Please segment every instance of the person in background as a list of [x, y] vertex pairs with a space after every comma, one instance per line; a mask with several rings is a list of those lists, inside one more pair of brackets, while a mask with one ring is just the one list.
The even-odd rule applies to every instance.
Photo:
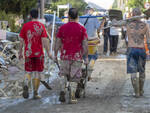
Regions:
[[[108, 50], [108, 40], [110, 43], [110, 28], [109, 27], [103, 30], [104, 43], [103, 54], [106, 55]], [[108, 23], [108, 20], [107, 22], [105, 17], [104, 16], [105, 24], [104, 22], [104, 27], [107, 27]], [[110, 47], [109, 46], [109, 48], [110, 48]]]
[[26, 71], [25, 78], [25, 83], [23, 87], [23, 96], [24, 98], [28, 98], [29, 96], [28, 82], [32, 80], [31, 79], [32, 77], [33, 93], [33, 99], [38, 99], [42, 98], [38, 95], [38, 91], [39, 87], [41, 81], [43, 81], [43, 76], [42, 78], [41, 72], [43, 71], [44, 67], [44, 55], [43, 48], [45, 48], [49, 57], [52, 58], [50, 53], [49, 46], [49, 39], [47, 38], [48, 36], [45, 28], [43, 24], [38, 21], [38, 10], [36, 9], [32, 9], [30, 12], [31, 21], [27, 23], [24, 24], [22, 28], [19, 37], [20, 35], [20, 42], [19, 57], [20, 59], [23, 58], [22, 52], [23, 50], [23, 45], [25, 46], [24, 49], [25, 65], [24, 63], [25, 69], [25, 73]]
[[11, 32], [11, 30], [8, 24], [6, 30], [10, 32]]
[[110, 28], [110, 55], [116, 55], [117, 53], [118, 40], [119, 36], [119, 28], [113, 26], [111, 27]]
[[62, 20], [65, 24], [66, 23], [68, 22], [68, 21], [68, 10], [64, 12], [64, 17], [67, 17]]
[[[145, 59], [150, 60], [150, 49], [147, 44], [147, 40], [145, 36], [144, 40], [146, 53], [147, 54], [147, 58]], [[150, 21], [148, 17], [146, 21], [146, 22], [150, 28]]]
[[[126, 26], [127, 30], [128, 42], [127, 59], [127, 73], [130, 74], [131, 74], [131, 80], [133, 88], [135, 93], [135, 97], [137, 98], [141, 96], [143, 96], [144, 92], [145, 73], [146, 56], [145, 45], [145, 38], [146, 38], [148, 49], [150, 46], [150, 32], [149, 25], [146, 23], [142, 21], [138, 18], [135, 18], [131, 20], [127, 22], [128, 21], [120, 21], [118, 22], [114, 20], [112, 24], [118, 26]], [[134, 17], [142, 15], [141, 14], [141, 10], [138, 8], [134, 8], [132, 12], [132, 16]], [[139, 72], [139, 78], [137, 75]]]
[[[88, 57], [90, 64], [89, 62], [89, 67], [92, 69], [94, 66], [95, 62], [98, 57], [98, 44], [100, 44], [100, 38], [99, 34], [100, 30], [103, 26], [104, 24], [104, 20], [102, 23], [96, 18], [89, 18], [91, 15], [92, 17], [95, 10], [91, 7], [87, 6], [86, 10], [85, 11], [86, 14], [84, 16], [88, 17], [86, 18], [80, 18], [79, 22], [83, 25], [84, 25], [87, 31], [88, 37]], [[90, 75], [89, 78], [90, 79], [91, 79]]]

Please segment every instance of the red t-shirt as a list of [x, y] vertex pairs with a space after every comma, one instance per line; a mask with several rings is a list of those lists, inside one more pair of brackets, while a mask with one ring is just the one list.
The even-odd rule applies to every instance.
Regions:
[[62, 25], [64, 26], [61, 26], [57, 34], [57, 38], [60, 38], [62, 42], [61, 55], [61, 59], [64, 60], [80, 60], [78, 61], [82, 60], [83, 55], [82, 52], [82, 42], [83, 40], [88, 38], [86, 30], [83, 26], [76, 22], [67, 22], [69, 23]]
[[46, 30], [43, 24], [37, 21], [31, 21], [27, 23], [26, 23], [21, 30], [20, 35], [20, 37], [24, 39], [25, 46], [25, 50], [24, 53], [25, 57], [39, 57], [43, 55], [44, 54], [42, 44], [42, 38], [46, 38], [48, 37], [47, 34]]

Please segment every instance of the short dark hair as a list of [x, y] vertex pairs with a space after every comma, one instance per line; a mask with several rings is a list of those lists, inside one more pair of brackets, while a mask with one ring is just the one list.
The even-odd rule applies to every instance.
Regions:
[[141, 15], [141, 11], [140, 8], [134, 8], [132, 11], [133, 16], [140, 16]]
[[75, 19], [78, 18], [78, 10], [75, 8], [70, 8], [68, 14], [69, 15], [71, 19]]
[[32, 9], [30, 12], [31, 17], [37, 19], [38, 17], [38, 10], [36, 9]]

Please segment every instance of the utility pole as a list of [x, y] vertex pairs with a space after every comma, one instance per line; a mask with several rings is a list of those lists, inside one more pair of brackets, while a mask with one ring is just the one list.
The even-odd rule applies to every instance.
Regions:
[[45, 2], [44, 1], [46, 0], [40, 0], [40, 18], [43, 19], [44, 17], [44, 6]]

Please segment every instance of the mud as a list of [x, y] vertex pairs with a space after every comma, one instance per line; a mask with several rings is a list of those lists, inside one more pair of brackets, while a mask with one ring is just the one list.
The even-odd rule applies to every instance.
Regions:
[[[112, 110], [114, 113], [117, 112], [120, 108], [120, 93], [124, 84], [125, 78], [125, 62], [121, 62], [111, 61], [111, 66], [110, 64], [109, 66], [110, 62], [96, 62], [95, 67], [95, 69], [92, 75], [92, 81], [88, 82], [86, 98], [82, 98], [78, 100], [78, 104], [70, 104], [72, 105], [66, 104], [61, 104], [58, 100], [59, 96], [58, 96], [60, 88], [59, 83], [59, 78], [57, 78], [51, 83], [53, 88], [53, 90], [51, 91], [45, 90], [40, 93], [41, 94], [43, 98], [40, 100], [36, 100], [36, 101], [31, 99], [22, 101], [15, 105], [7, 107], [5, 110], [1, 110], [0, 112], [11, 113], [61, 113], [112, 113]], [[117, 70], [120, 68], [121, 71]]]
[[[51, 72], [50, 83], [50, 84], [53, 89], [54, 90], [47, 90], [41, 85], [40, 89], [40, 93], [42, 97], [42, 99], [38, 100], [32, 100], [31, 98], [27, 100], [25, 100], [21, 97], [17, 99], [0, 99], [0, 113], [150, 113], [150, 74], [149, 76], [150, 70], [150, 62], [147, 62], [146, 69], [146, 79], [145, 88], [144, 86], [145, 91], [144, 96], [138, 99], [133, 97], [133, 89], [131, 85], [130, 76], [126, 74], [126, 56], [122, 54], [121, 55], [109, 57], [110, 56], [106, 57], [101, 56], [96, 62], [93, 73], [92, 74], [92, 79], [87, 85], [86, 92], [86, 98], [84, 98], [78, 99], [78, 103], [76, 104], [70, 104], [60, 103], [58, 99], [59, 98], [60, 84], [60, 79], [58, 75], [57, 76], [58, 70]], [[118, 52], [123, 53], [125, 52], [120, 51]], [[122, 50], [125, 51], [125, 49]]]

